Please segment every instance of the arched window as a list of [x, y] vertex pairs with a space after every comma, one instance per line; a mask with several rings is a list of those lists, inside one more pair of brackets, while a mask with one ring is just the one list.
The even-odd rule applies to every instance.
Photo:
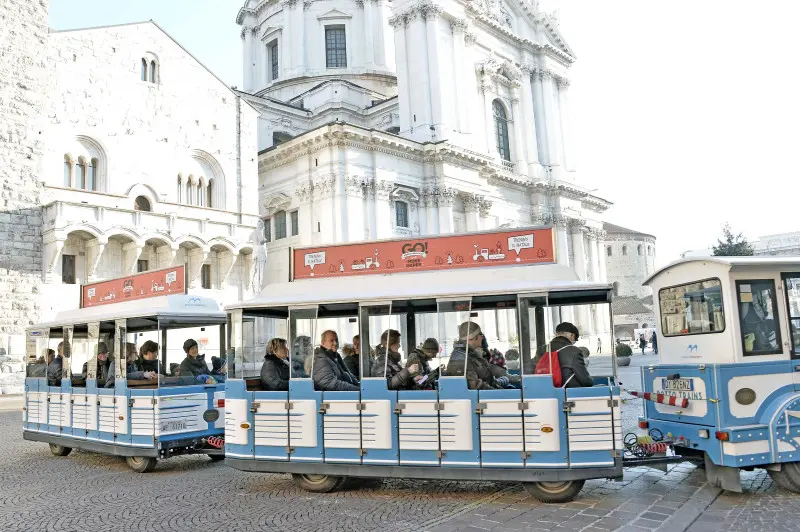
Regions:
[[401, 227], [406, 228], [409, 226], [408, 221], [408, 203], [401, 201], [397, 201], [395, 205], [396, 213], [396, 223], [397, 227]]
[[85, 161], [83, 158], [79, 158], [76, 168], [75, 187], [79, 189], [85, 189], [86, 187], [87, 169]]
[[611, 257], [613, 255], [612, 248], [611, 246], [607, 246], [606, 250], [608, 258], [609, 257]]
[[623, 256], [627, 256], [627, 252], [628, 250], [626, 245], [623, 245], [622, 250], [622, 254]]
[[157, 80], [156, 76], [157, 74], [157, 66], [155, 60], [151, 60], [150, 65], [149, 77], [149, 81], [156, 84]]
[[213, 203], [212, 199], [213, 195], [213, 191], [212, 188], [214, 183], [212, 178], [208, 183], [206, 188], [207, 200], [207, 207], [211, 208], [213, 207]]
[[640, 257], [642, 254], [642, 247], [641, 245], [637, 245], [637, 253]]
[[182, 186], [182, 177], [179, 173], [177, 181], [177, 200], [179, 204], [183, 201]]
[[205, 193], [204, 180], [202, 176], [198, 182], [197, 189], [197, 205], [202, 207], [204, 204], [206, 195]]
[[91, 190], [93, 191], [97, 189], [97, 179], [98, 159], [93, 158], [90, 163], [88, 170], [88, 175], [87, 190]]
[[508, 127], [508, 121], [506, 112], [502, 104], [499, 100], [494, 100], [492, 106], [493, 110], [497, 148], [502, 159], [506, 161], [511, 161], [509, 144]]
[[68, 188], [72, 186], [71, 176], [72, 166], [72, 162], [69, 156], [65, 154], [64, 161], [64, 167], [63, 186]]
[[141, 80], [143, 81], [147, 81], [148, 71], [148, 67], [147, 60], [143, 58], [141, 60]]
[[194, 184], [191, 176], [187, 179], [186, 194], [186, 204], [188, 205], [192, 205], [193, 203], [193, 188]]
[[138, 211], [149, 212], [151, 211], [151, 206], [150, 202], [148, 198], [144, 196], [138, 196], [134, 202], [134, 210]]

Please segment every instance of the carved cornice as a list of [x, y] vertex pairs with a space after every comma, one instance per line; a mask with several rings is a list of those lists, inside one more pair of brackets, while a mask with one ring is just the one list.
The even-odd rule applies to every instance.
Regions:
[[423, 19], [432, 21], [439, 17], [443, 11], [443, 8], [439, 5], [432, 2], [421, 2], [419, 5], [420, 11]]
[[346, 195], [354, 197], [364, 197], [365, 194], [364, 189], [364, 179], [360, 177], [354, 176], [347, 176], [344, 182]]
[[462, 18], [458, 18], [450, 21], [452, 31], [455, 33], [465, 33], [469, 26], [469, 24], [466, 19]]
[[355, 0], [356, 6], [361, 9], [365, 8], [364, 7], [364, 0]]
[[281, 0], [280, 5], [285, 8], [291, 9], [295, 7], [297, 3], [297, 0]]
[[393, 182], [387, 181], [374, 181], [375, 198], [379, 200], [388, 201], [395, 186]]
[[435, 185], [436, 186], [429, 186], [422, 189], [421, 196], [425, 205], [451, 207], [454, 203], [455, 198], [458, 194], [457, 190], [452, 188]]

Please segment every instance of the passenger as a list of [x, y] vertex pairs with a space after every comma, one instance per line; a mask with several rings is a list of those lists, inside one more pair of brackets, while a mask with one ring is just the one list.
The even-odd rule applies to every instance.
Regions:
[[440, 347], [438, 341], [433, 338], [429, 338], [424, 341], [421, 347], [415, 349], [409, 354], [406, 365], [407, 368], [416, 364], [419, 368], [420, 375], [414, 379], [416, 389], [434, 389], [437, 385], [440, 372], [439, 369], [431, 370], [430, 361], [438, 355], [440, 351]]
[[293, 344], [291, 359], [292, 371], [293, 378], [308, 378], [311, 374], [311, 366], [313, 363], [313, 351], [311, 338], [308, 336], [298, 336], [295, 340]]
[[502, 389], [508, 386], [510, 379], [506, 376], [494, 377], [491, 366], [481, 355], [482, 331], [477, 324], [470, 322], [464, 322], [458, 327], [459, 339], [455, 344], [446, 369], [448, 375], [466, 375], [469, 389], [485, 390], [490, 389]]
[[417, 381], [421, 379], [419, 372], [419, 364], [415, 363], [403, 368], [399, 351], [401, 346], [399, 330], [389, 329], [381, 335], [381, 345], [378, 349], [378, 356], [371, 370], [371, 377], [385, 377], [387, 381], [387, 387], [391, 390], [398, 390], [413, 389]]
[[520, 367], [520, 358], [519, 351], [515, 349], [510, 349], [505, 353], [506, 367], [509, 371], [519, 371]]
[[48, 364], [47, 371], [48, 386], [60, 386], [63, 372], [63, 342], [60, 342], [57, 347], [57, 355]]
[[207, 365], [202, 358], [198, 357], [198, 343], [193, 339], [188, 339], [183, 343], [183, 348], [187, 356], [181, 363], [180, 368], [181, 375], [183, 378], [182, 382], [187, 383], [192, 383], [199, 382], [207, 384], [214, 384], [215, 380], [211, 377]]
[[289, 387], [290, 369], [288, 357], [289, 353], [286, 340], [281, 338], [273, 338], [269, 343], [267, 347], [267, 354], [265, 355], [260, 374], [262, 383], [264, 390], [271, 391], [288, 391]]
[[[98, 342], [97, 348], [97, 363], [96, 384], [98, 388], [113, 388], [115, 379], [114, 375], [113, 356], [109, 355], [109, 350], [105, 342]], [[82, 372], [83, 379], [87, 379], [87, 375], [88, 361], [83, 365]]]
[[130, 367], [135, 367], [139, 354], [134, 343], [127, 342], [125, 345], [126, 353], [126, 368], [131, 371]]
[[[563, 386], [570, 388], [575, 387], [590, 387], [594, 385], [593, 380], [587, 369], [582, 351], [578, 347], [573, 345], [579, 339], [579, 331], [573, 323], [563, 322], [556, 327], [556, 335], [545, 350], [558, 353], [558, 358], [561, 369]], [[532, 362], [532, 368], [525, 367], [525, 375], [534, 375], [536, 365], [544, 352], [538, 353]]]
[[342, 355], [343, 361], [349, 372], [356, 377], [360, 377], [360, 362], [357, 349], [354, 344], [345, 344], [342, 350]]
[[211, 374], [217, 382], [224, 382], [227, 376], [227, 362], [225, 357], [212, 356], [212, 370]]
[[170, 375], [174, 377], [179, 376], [180, 376], [180, 364], [176, 363], [171, 363], [170, 366]]
[[347, 369], [338, 353], [338, 334], [331, 330], [327, 330], [321, 334], [321, 345], [319, 351], [315, 354], [313, 364], [313, 379], [316, 389], [322, 391], [359, 391], [358, 381]]
[[163, 369], [158, 359], [159, 347], [156, 342], [149, 340], [142, 344], [139, 351], [139, 357], [132, 366], [128, 366], [128, 371], [127, 378], [130, 380], [157, 380], [159, 375], [163, 373]]

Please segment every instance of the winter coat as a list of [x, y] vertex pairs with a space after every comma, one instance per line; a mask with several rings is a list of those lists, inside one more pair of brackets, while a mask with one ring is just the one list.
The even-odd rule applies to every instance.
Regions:
[[[389, 390], [398, 390], [413, 389], [415, 385], [413, 377], [418, 374], [413, 374], [406, 368], [401, 365], [401, 358], [399, 353], [392, 351], [388, 351], [388, 358], [386, 349], [382, 345], [378, 351], [378, 355], [371, 372], [372, 377], [385, 377], [387, 380], [387, 386]], [[384, 365], [385, 367], [385, 376], [384, 373]]]
[[341, 358], [337, 352], [322, 348], [314, 355], [312, 372], [315, 389], [321, 391], [359, 391], [358, 381], [347, 369]]
[[126, 378], [130, 380], [143, 380], [147, 379], [144, 375], [145, 372], [154, 372], [158, 375], [165, 375], [165, 372], [159, 360], [148, 361], [139, 356], [133, 363], [128, 365], [126, 371]]
[[406, 368], [414, 364], [419, 365], [419, 373], [428, 377], [426, 381], [421, 385], [415, 385], [415, 389], [434, 389], [435, 384], [438, 380], [440, 372], [438, 368], [435, 370], [431, 370], [430, 364], [430, 360], [426, 354], [420, 349], [414, 349], [408, 356], [406, 364]]
[[565, 383], [567, 388], [579, 387], [590, 387], [594, 385], [593, 380], [587, 369], [583, 354], [579, 348], [573, 345], [565, 338], [561, 336], [557, 336], [553, 338], [548, 347], [540, 348], [537, 353], [532, 362], [532, 366], [525, 365], [524, 371], [526, 375], [534, 375], [536, 365], [546, 351], [557, 351], [559, 363], [561, 367], [562, 378], [562, 382]]
[[[104, 363], [98, 360], [98, 366], [96, 376], [96, 384], [98, 388], [113, 388], [115, 383], [114, 366], [114, 360], [113, 356], [109, 355]], [[87, 378], [87, 373], [88, 361], [82, 366], [82, 376], [85, 381]]]
[[466, 358], [466, 377], [469, 389], [485, 390], [492, 389], [500, 389], [504, 387], [496, 382], [489, 363], [476, 351], [467, 347], [465, 341], [460, 341], [455, 343], [446, 369], [447, 375], [462, 375], [465, 373], [464, 366]]
[[[357, 378], [361, 377], [360, 376], [360, 354], [354, 354], [343, 357], [343, 362], [347, 369], [351, 374]], [[370, 373], [364, 372], [368, 375]]]
[[187, 356], [180, 364], [181, 377], [196, 377], [202, 375], [210, 375], [210, 371], [205, 361], [198, 358], [193, 358], [187, 355]]
[[262, 383], [264, 390], [271, 391], [288, 391], [289, 387], [290, 369], [288, 360], [279, 358], [272, 353], [265, 355], [260, 374]]
[[62, 377], [63, 367], [63, 360], [60, 356], [55, 358], [47, 367], [47, 377], [49, 386], [60, 386]]

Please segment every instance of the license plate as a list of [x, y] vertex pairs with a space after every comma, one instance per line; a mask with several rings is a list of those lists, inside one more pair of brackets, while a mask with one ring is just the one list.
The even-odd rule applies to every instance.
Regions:
[[692, 379], [684, 378], [678, 379], [662, 379], [662, 389], [665, 391], [694, 391], [693, 381]]
[[183, 430], [187, 429], [187, 425], [185, 421], [168, 421], [170, 422], [165, 422], [161, 424], [161, 431], [164, 432]]

